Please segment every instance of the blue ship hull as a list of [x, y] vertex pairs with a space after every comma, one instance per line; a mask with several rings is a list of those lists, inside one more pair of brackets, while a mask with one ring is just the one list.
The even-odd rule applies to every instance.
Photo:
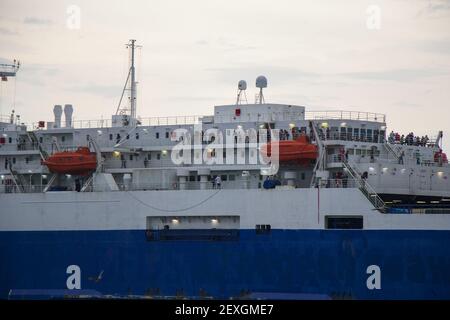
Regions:
[[[293, 297], [300, 296], [365, 299], [450, 299], [450, 231], [350, 230], [273, 230], [265, 234], [258, 234], [253, 230], [239, 230], [231, 239], [201, 240], [171, 240], [155, 239], [151, 240], [144, 230], [126, 231], [63, 231], [33, 232], [0, 232], [0, 298], [7, 298], [12, 289], [40, 289], [51, 290], [66, 289], [67, 270], [68, 265], [78, 265], [81, 270], [81, 289], [99, 292], [104, 295], [145, 295], [168, 296], [183, 295], [189, 297], [210, 296], [216, 298], [226, 298], [253, 295], [270, 297], [270, 293]], [[381, 271], [381, 289], [369, 290], [366, 284], [369, 275], [366, 268], [371, 265], [378, 265]]]

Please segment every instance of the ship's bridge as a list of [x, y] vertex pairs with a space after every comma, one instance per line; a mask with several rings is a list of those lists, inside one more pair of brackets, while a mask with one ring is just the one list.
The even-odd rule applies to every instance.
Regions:
[[305, 107], [296, 105], [276, 104], [267, 103], [263, 104], [240, 104], [215, 106], [214, 111], [214, 123], [230, 123], [237, 122], [235, 123], [250, 122], [271, 122], [280, 121], [303, 120], [305, 119]]

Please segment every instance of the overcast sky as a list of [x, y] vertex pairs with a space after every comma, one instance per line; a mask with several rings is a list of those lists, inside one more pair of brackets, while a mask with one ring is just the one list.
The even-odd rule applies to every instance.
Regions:
[[[435, 136], [440, 128], [444, 130], [444, 142], [450, 131], [450, 0], [356, 0], [352, 1], [320, 0], [313, 1], [287, 0], [198, 0], [180, 1], [160, 0], [122, 1], [0, 0], [0, 61], [21, 60], [22, 65], [16, 80], [15, 109], [24, 122], [53, 119], [52, 108], [54, 104], [74, 104], [74, 119], [91, 119], [108, 118], [115, 112], [127, 71], [128, 53], [124, 45], [132, 37], [143, 47], [138, 53], [138, 115], [143, 117], [173, 115], [194, 115], [213, 114], [213, 105], [233, 103], [238, 80], [245, 79], [250, 84], [246, 94], [253, 103], [255, 91], [254, 82], [258, 74], [266, 75], [270, 83], [265, 93], [266, 102], [306, 105], [307, 110], [344, 109], [386, 113], [389, 129]], [[1, 114], [9, 114], [13, 101], [13, 81], [2, 82]], [[78, 24], [77, 7], [80, 11]]]

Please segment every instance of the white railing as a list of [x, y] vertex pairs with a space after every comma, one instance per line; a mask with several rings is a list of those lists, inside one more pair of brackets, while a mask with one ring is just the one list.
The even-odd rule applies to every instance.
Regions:
[[305, 111], [305, 118], [308, 120], [329, 120], [327, 119], [334, 120], [353, 120], [370, 121], [382, 123], [386, 123], [386, 116], [383, 114], [369, 112], [351, 111], [333, 110], [328, 111]]
[[[203, 119], [214, 119], [215, 122], [269, 122], [286, 120], [301, 120], [303, 116], [303, 112], [273, 112], [271, 113], [261, 113], [255, 118], [255, 114], [242, 114], [237, 117], [233, 115], [203, 115], [181, 116], [152, 117], [140, 118], [137, 119], [141, 126], [190, 125], [201, 123]], [[386, 115], [369, 112], [351, 111], [332, 110], [328, 111], [306, 111], [304, 114], [306, 120], [351, 120], [372, 121], [381, 123], [385, 123], [386, 119]], [[71, 128], [81, 129], [86, 128], [107, 128], [112, 127], [112, 119], [77, 120], [73, 119]], [[30, 124], [25, 124], [30, 131], [38, 128], [38, 122]], [[65, 129], [66, 125], [63, 120], [60, 127]], [[9, 122], [9, 117], [5, 117], [5, 121]], [[43, 129], [47, 128], [47, 123], [46, 121]]]
[[10, 123], [10, 116], [2, 115], [0, 115], [0, 122], [6, 123]]
[[[188, 181], [184, 183], [174, 182], [164, 184], [162, 183], [146, 183], [136, 184], [132, 183], [128, 184], [117, 184], [119, 188], [119, 191], [145, 191], [180, 190], [215, 190], [224, 189], [228, 190], [237, 189], [264, 189], [263, 185], [263, 181], [248, 181], [240, 179], [232, 181], [222, 181], [220, 186], [214, 184], [212, 180], [206, 182], [192, 181]], [[15, 184], [13, 180], [4, 184], [0, 184], [0, 193], [42, 193], [48, 185], [25, 185]], [[351, 178], [344, 178], [340, 179], [335, 179], [321, 180], [321, 188], [353, 188], [358, 187], [358, 182]], [[74, 183], [72, 186], [53, 186], [48, 189], [48, 191], [77, 191]], [[92, 185], [89, 185], [85, 191], [90, 192], [94, 191]], [[281, 180], [281, 186], [287, 186], [286, 181]], [[300, 187], [292, 186], [292, 188], [310, 188], [308, 187]], [[82, 185], [79, 185], [79, 189], [81, 192]], [[101, 190], [103, 190], [102, 186], [97, 186]]]

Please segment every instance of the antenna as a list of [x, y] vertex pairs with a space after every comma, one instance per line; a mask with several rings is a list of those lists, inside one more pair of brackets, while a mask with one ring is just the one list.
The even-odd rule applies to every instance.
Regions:
[[242, 104], [242, 100], [245, 100], [245, 103], [248, 104], [247, 100], [246, 91], [245, 91], [247, 88], [247, 84], [245, 80], [240, 80], [238, 83], [238, 91], [236, 105], [238, 105]]
[[[128, 74], [122, 93], [116, 112], [116, 115], [120, 114], [125, 115], [129, 114], [130, 118], [130, 125], [134, 125], [136, 122], [136, 98], [137, 94], [136, 89], [135, 63], [135, 49], [143, 47], [135, 44], [136, 40], [130, 39], [128, 43], [126, 44], [126, 48], [130, 50], [130, 66]], [[129, 108], [125, 107], [121, 107], [122, 100], [126, 90], [130, 91], [129, 102]]]
[[260, 88], [259, 94], [256, 95], [256, 103], [262, 104], [266, 102], [265, 101], [263, 93], [263, 88], [266, 88], [267, 86], [267, 78], [264, 76], [258, 76], [256, 80], [256, 87], [259, 88]]
[[10, 77], [15, 77], [18, 70], [19, 70], [20, 66], [20, 61], [19, 61], [15, 59], [14, 60], [13, 64], [0, 64], [0, 75], [1, 81], [8, 81], [7, 78]]
[[[16, 74], [19, 69], [21, 64], [19, 60], [14, 59], [12, 64], [0, 64], [0, 81], [2, 82], [6, 82], [8, 81], [8, 77], [16, 77]], [[14, 98], [13, 107], [15, 107], [15, 93], [16, 89], [15, 82], [14, 83]], [[3, 98], [3, 90], [0, 90], [0, 100], [4, 99]], [[1, 104], [0, 106], [0, 115], [1, 113]]]

